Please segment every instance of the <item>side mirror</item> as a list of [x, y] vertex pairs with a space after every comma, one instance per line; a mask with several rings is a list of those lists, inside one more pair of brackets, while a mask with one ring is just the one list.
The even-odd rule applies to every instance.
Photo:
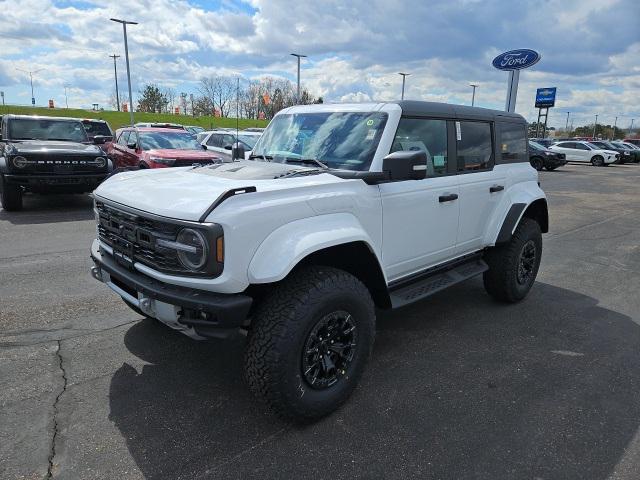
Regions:
[[203, 150], [208, 150], [207, 145], [204, 144], [200, 145], [202, 146]]
[[223, 148], [226, 150], [232, 151], [233, 150], [233, 146], [231, 145], [225, 145]]
[[137, 143], [128, 143], [127, 146], [127, 148], [135, 150], [136, 148], [137, 150]]
[[95, 135], [93, 139], [93, 143], [97, 145], [102, 145], [106, 143], [107, 139], [108, 138], [102, 135]]
[[245, 151], [244, 147], [241, 143], [237, 142], [238, 143], [235, 143], [232, 149], [232, 159], [234, 160], [239, 159], [244, 160], [245, 158]]
[[392, 181], [397, 180], [418, 180], [426, 178], [427, 164], [427, 155], [425, 151], [417, 150], [419, 151], [402, 151], [394, 152], [384, 157], [382, 170], [387, 173]]

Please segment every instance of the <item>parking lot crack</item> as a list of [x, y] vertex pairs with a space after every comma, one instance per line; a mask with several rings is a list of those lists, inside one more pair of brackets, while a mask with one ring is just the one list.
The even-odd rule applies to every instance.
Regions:
[[45, 479], [49, 480], [53, 477], [54, 463], [56, 452], [56, 442], [59, 431], [58, 418], [58, 406], [61, 398], [67, 388], [68, 380], [64, 366], [63, 359], [61, 352], [61, 340], [57, 340], [57, 344], [56, 355], [61, 373], [62, 383], [62, 387], [54, 400], [53, 409], [53, 430], [50, 449], [48, 459], [48, 465], [47, 472]]

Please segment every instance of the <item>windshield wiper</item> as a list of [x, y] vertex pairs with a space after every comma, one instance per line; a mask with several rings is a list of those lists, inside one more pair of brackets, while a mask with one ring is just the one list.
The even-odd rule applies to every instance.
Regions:
[[251, 154], [249, 157], [250, 160], [257, 158], [259, 158], [265, 161], [271, 161], [273, 160], [273, 156], [261, 154]]
[[315, 165], [320, 167], [324, 169], [330, 169], [327, 165], [320, 161], [314, 158], [306, 158], [298, 159], [288, 158], [284, 161], [287, 163], [297, 163], [309, 165]]

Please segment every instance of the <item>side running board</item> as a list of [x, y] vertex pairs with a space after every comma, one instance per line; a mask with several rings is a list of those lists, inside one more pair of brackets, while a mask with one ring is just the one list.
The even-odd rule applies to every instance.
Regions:
[[405, 283], [395, 288], [390, 288], [390, 297], [393, 308], [401, 307], [423, 299], [453, 285], [474, 277], [488, 270], [488, 265], [481, 259], [476, 257], [468, 261], [446, 268], [436, 270], [409, 283]]

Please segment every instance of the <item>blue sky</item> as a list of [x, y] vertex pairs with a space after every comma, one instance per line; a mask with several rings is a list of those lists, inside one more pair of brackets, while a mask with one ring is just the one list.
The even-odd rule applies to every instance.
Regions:
[[[497, 53], [516, 48], [531, 48], [543, 54], [540, 63], [522, 72], [516, 111], [535, 121], [533, 102], [536, 87], [558, 87], [558, 104], [549, 117], [552, 125], [563, 126], [569, 110], [576, 125], [589, 123], [597, 113], [599, 122], [612, 123], [618, 115], [618, 126], [627, 127], [633, 117], [640, 124], [640, 0], [406, 0], [397, 3], [386, 0], [317, 1], [265, 0], [131, 0], [127, 3], [86, 0], [0, 0], [0, 86], [8, 103], [29, 104], [31, 96], [28, 75], [20, 70], [40, 70], [34, 77], [35, 98], [40, 106], [52, 98], [59, 107], [65, 105], [64, 85], [68, 85], [69, 106], [89, 107], [95, 102], [107, 108], [114, 88], [112, 53], [123, 55], [122, 28], [108, 19], [113, 16], [140, 22], [128, 30], [134, 95], [148, 81], [195, 94], [200, 78], [214, 74], [238, 75], [247, 79], [270, 75], [295, 79], [295, 59], [288, 54], [294, 51], [309, 55], [302, 67], [302, 82], [309, 90], [329, 101], [391, 100], [400, 96], [401, 80], [398, 71], [408, 72], [406, 98], [470, 104], [472, 83], [477, 83], [476, 105], [503, 109], [508, 75], [491, 67], [491, 60]], [[121, 93], [126, 85], [124, 57], [118, 62]]]

